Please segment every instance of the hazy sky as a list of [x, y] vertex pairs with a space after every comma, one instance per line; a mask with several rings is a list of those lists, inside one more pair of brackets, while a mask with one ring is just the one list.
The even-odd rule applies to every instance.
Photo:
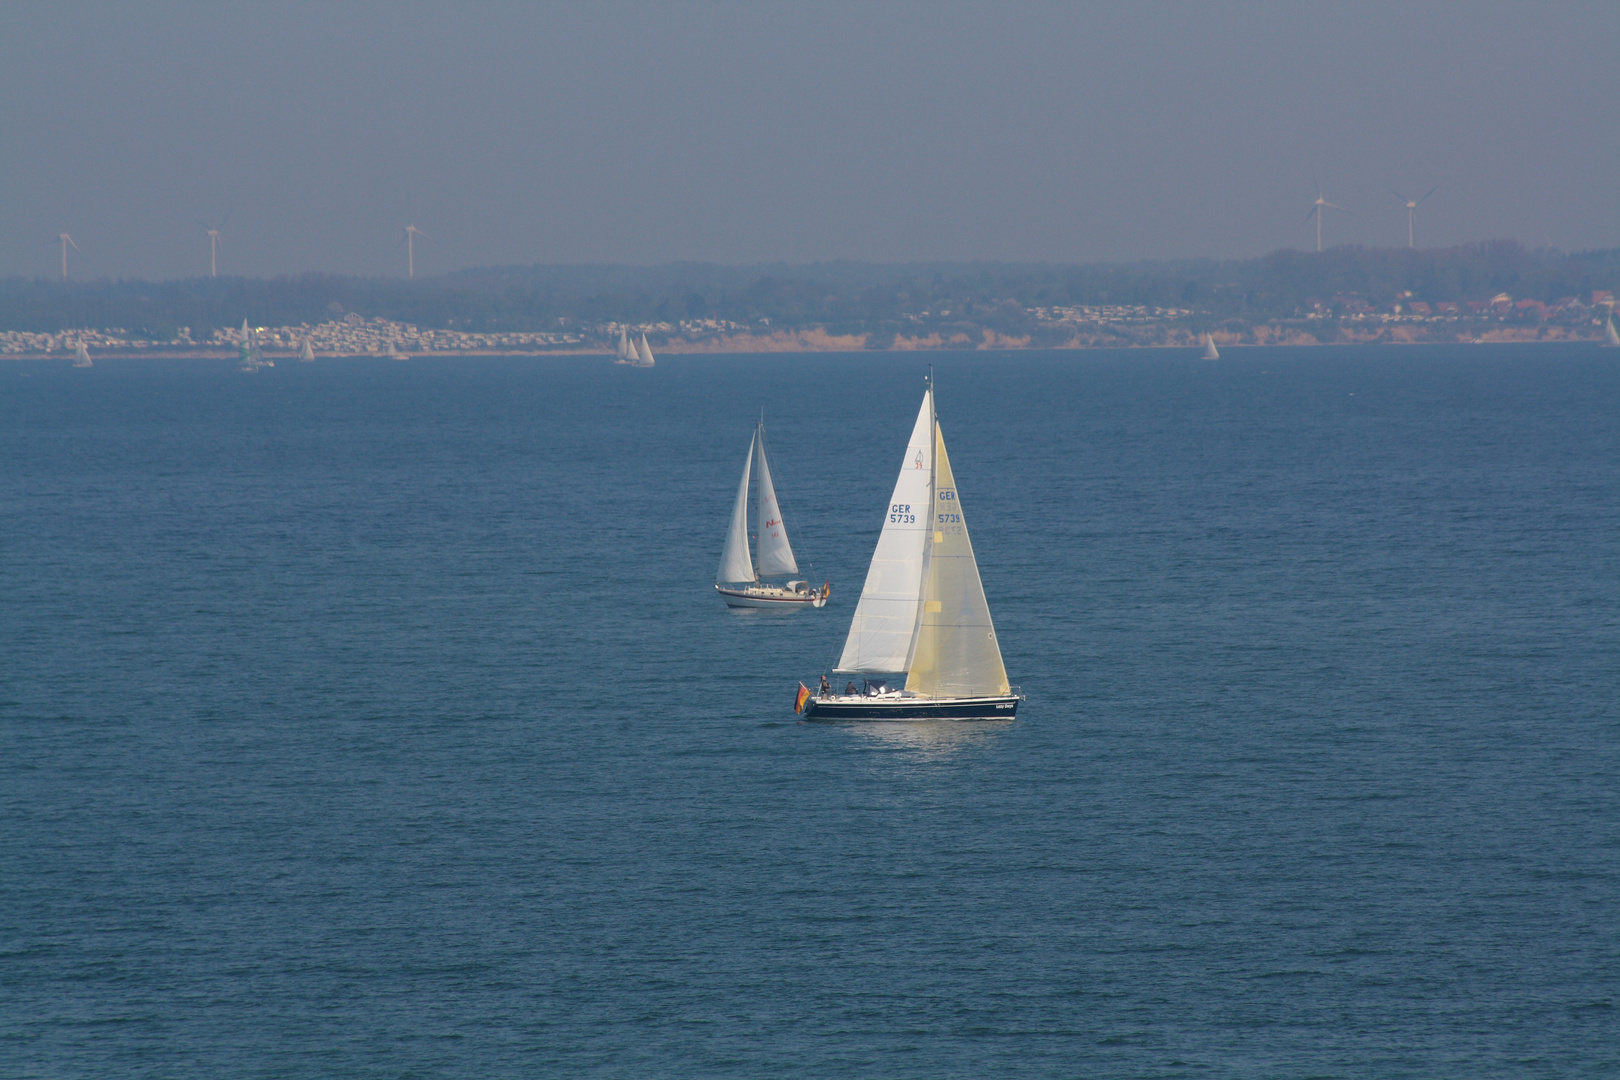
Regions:
[[1329, 243], [1404, 244], [1405, 213], [1389, 190], [1437, 193], [1419, 211], [1420, 246], [1505, 237], [1572, 250], [1620, 243], [1620, 4], [659, 4], [77, 4], [0, 5], [0, 274], [56, 274], [56, 233], [70, 231], [84, 252], [70, 259], [74, 277], [206, 274], [204, 222], [225, 219], [221, 273], [404, 273], [403, 225], [415, 220], [419, 273], [510, 263], [991, 259], [1058, 261], [1245, 255], [1315, 244], [1307, 214], [1318, 178], [1327, 197], [1355, 212], [1327, 217]]

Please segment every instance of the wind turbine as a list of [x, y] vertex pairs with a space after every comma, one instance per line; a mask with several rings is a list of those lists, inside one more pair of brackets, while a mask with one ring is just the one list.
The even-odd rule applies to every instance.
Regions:
[[414, 235], [427, 235], [419, 229], [413, 223], [405, 228], [405, 238], [408, 251], [408, 277], [414, 280]]
[[61, 275], [64, 282], [67, 280], [67, 249], [70, 244], [76, 251], [80, 250], [69, 234], [64, 232], [59, 234], [59, 241], [61, 245]]
[[1351, 213], [1344, 208], [1328, 202], [1324, 197], [1317, 183], [1317, 194], [1311, 209], [1307, 214], [1305, 220], [1309, 220], [1313, 214], [1316, 218], [1316, 226], [1317, 252], [1319, 253], [1323, 250], [1322, 243], [1321, 222], [1324, 209], [1333, 209], [1347, 213]]
[[1392, 193], [1402, 202], [1408, 212], [1409, 250], [1415, 246], [1415, 232], [1414, 227], [1415, 209], [1437, 190], [1437, 186], [1417, 200], [1409, 200], [1398, 192], [1391, 189]]
[[221, 228], [230, 221], [233, 211], [221, 222], [221, 227], [210, 227], [204, 222], [198, 222], [210, 239], [211, 256], [210, 261], [210, 277], [217, 277], [217, 247]]

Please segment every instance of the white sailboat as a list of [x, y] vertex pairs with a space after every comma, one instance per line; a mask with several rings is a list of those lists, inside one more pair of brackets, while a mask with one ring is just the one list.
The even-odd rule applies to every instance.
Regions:
[[74, 359], [73, 366], [77, 368], [83, 368], [92, 366], [92, 361], [82, 337], [77, 340]]
[[303, 341], [299, 358], [301, 362], [313, 362], [315, 358], [312, 347], [311, 338], [307, 335]]
[[386, 357], [393, 360], [409, 360], [409, 355], [402, 352], [398, 347], [398, 343], [390, 340], [386, 354]]
[[[788, 609], [824, 606], [830, 594], [829, 582], [817, 590], [804, 580], [790, 580], [780, 585], [763, 579], [790, 576], [800, 573], [782, 518], [765, 451], [763, 420], [756, 427], [742, 474], [717, 574], [715, 589], [729, 607]], [[749, 486], [756, 460], [758, 468], [757, 529], [757, 561], [750, 557], [748, 523]]]
[[1605, 342], [1608, 347], [1620, 348], [1620, 334], [1617, 330], [1611, 314], [1606, 323], [1605, 332]]
[[1205, 338], [1206, 338], [1204, 350], [1200, 359], [1211, 361], [1220, 359], [1220, 355], [1216, 347], [1211, 334], [1206, 333]]
[[241, 340], [239, 344], [239, 371], [251, 372], [263, 367], [274, 367], [273, 362], [264, 358], [253, 331], [249, 327], [248, 322], [245, 318], [241, 330]]
[[[913, 429], [861, 595], [836, 670], [840, 676], [861, 675], [865, 686], [861, 692], [838, 694], [826, 685], [814, 695], [801, 683], [795, 709], [807, 718], [897, 720], [930, 719], [1011, 719], [1023, 697], [1009, 684], [935, 409], [932, 378]], [[888, 677], [903, 675], [904, 689], [889, 689]]]
[[652, 367], [655, 363], [653, 355], [648, 344], [645, 332], [643, 332], [636, 347], [637, 356], [636, 365], [642, 367]]
[[627, 328], [621, 326], [621, 333], [616, 352], [616, 358], [615, 363], [622, 364], [636, 364], [639, 360], [636, 350], [629, 338]]

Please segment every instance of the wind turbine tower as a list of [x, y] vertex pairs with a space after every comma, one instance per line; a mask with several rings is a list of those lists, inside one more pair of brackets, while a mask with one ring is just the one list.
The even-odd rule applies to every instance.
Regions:
[[1306, 216], [1307, 221], [1313, 214], [1316, 218], [1316, 249], [1319, 254], [1323, 250], [1322, 233], [1322, 218], [1324, 209], [1334, 209], [1342, 212], [1349, 213], [1345, 208], [1333, 204], [1325, 199], [1318, 183], [1317, 188], [1317, 194], [1311, 209]]
[[69, 234], [64, 232], [59, 234], [59, 241], [61, 245], [61, 275], [64, 282], [67, 280], [67, 249], [70, 244], [76, 251], [80, 250]]
[[210, 239], [210, 246], [211, 250], [210, 261], [210, 277], [217, 277], [217, 244], [219, 236], [219, 229], [215, 228], [207, 228], [206, 233]]
[[1392, 189], [1392, 193], [1400, 200], [1407, 210], [1408, 214], [1408, 245], [1409, 249], [1415, 248], [1415, 209], [1437, 190], [1437, 186], [1417, 200], [1409, 200], [1404, 196]]
[[414, 235], [420, 235], [427, 236], [413, 224], [407, 226], [405, 230], [408, 253], [408, 279], [414, 279]]

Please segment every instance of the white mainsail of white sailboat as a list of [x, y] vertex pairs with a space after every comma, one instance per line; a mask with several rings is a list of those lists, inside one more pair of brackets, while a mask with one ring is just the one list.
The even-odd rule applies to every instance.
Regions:
[[84, 341], [81, 336], [77, 341], [73, 366], [81, 368], [92, 366], [92, 361], [89, 355]]
[[636, 347], [637, 356], [636, 361], [638, 367], [654, 367], [655, 361], [647, 340], [645, 332], [643, 332]]
[[1606, 323], [1605, 332], [1605, 337], [1606, 345], [1610, 347], [1620, 348], [1620, 334], [1617, 330], [1611, 314]]
[[[831, 591], [827, 582], [818, 590], [801, 580], [777, 584], [762, 579], [800, 573], [786, 530], [765, 452], [764, 421], [757, 423], [739, 485], [718, 569], [715, 589], [730, 607], [775, 608], [823, 607]], [[749, 488], [757, 460], [757, 560], [750, 558], [748, 520]]]
[[1205, 338], [1205, 347], [1201, 358], [1204, 360], [1216, 360], [1220, 359], [1220, 355], [1213, 340], [1212, 334], [1206, 333]]
[[621, 331], [616, 353], [616, 363], [623, 364], [635, 364], [638, 359], [634, 347], [630, 344], [627, 327], [621, 326]]
[[312, 347], [311, 339], [307, 334], [303, 341], [299, 358], [301, 362], [311, 362], [315, 359]]
[[[805, 716], [826, 719], [1012, 719], [1022, 698], [1009, 684], [934, 405], [931, 377], [888, 507], [887, 515], [836, 671], [841, 675], [862, 675], [865, 692], [837, 695], [828, 687], [813, 695], [801, 684], [796, 709]], [[889, 689], [886, 677], [904, 674], [904, 689]]]

